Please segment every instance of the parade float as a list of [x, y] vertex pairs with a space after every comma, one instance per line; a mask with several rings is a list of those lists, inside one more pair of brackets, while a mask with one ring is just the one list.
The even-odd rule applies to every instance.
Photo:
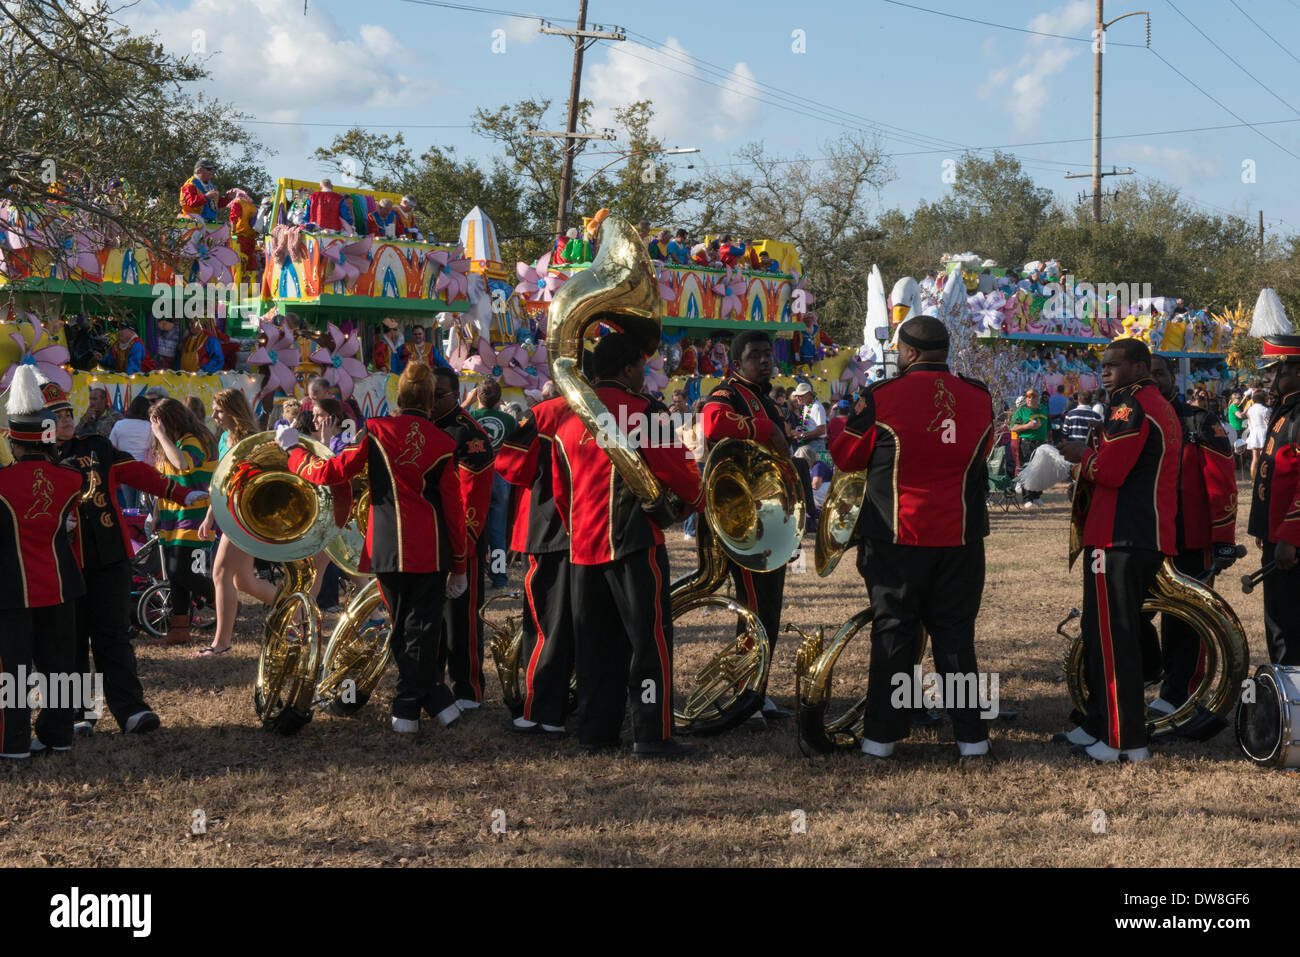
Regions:
[[1013, 271], [970, 253], [944, 258], [936, 275], [918, 282], [906, 276], [894, 285], [887, 312], [891, 328], [913, 313], [941, 316], [953, 334], [953, 361], [958, 370], [986, 381], [998, 402], [1010, 405], [1029, 388], [1054, 394], [1059, 386], [1069, 395], [1099, 387], [1099, 353], [1116, 338], [1131, 337], [1146, 341], [1153, 351], [1173, 361], [1181, 390], [1203, 385], [1210, 392], [1222, 391], [1233, 375], [1227, 362], [1235, 327], [1229, 317], [1182, 309], [1178, 299], [1151, 296], [1150, 287], [1131, 284], [1094, 284], [1077, 280], [1054, 261], [1033, 261]]

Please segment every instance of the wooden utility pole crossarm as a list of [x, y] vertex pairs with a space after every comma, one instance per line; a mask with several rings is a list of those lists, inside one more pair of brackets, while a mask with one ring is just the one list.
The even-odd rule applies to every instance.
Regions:
[[588, 139], [614, 139], [613, 135], [589, 134], [578, 134], [576, 130], [578, 114], [583, 57], [586, 47], [601, 39], [624, 41], [626, 38], [624, 28], [586, 30], [588, 0], [580, 0], [579, 12], [576, 29], [566, 30], [555, 28], [543, 22], [538, 31], [544, 34], [566, 36], [572, 38], [574, 45], [574, 55], [566, 129], [565, 133], [533, 133], [529, 135], [564, 136], [563, 159], [556, 225], [556, 236], [563, 236], [567, 230], [568, 209], [572, 186], [575, 145], [573, 141]]

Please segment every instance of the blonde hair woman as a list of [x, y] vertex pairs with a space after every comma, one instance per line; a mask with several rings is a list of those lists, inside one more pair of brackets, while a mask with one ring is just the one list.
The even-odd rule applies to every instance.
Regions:
[[[210, 658], [229, 652], [232, 646], [234, 624], [237, 617], [240, 591], [268, 605], [274, 601], [276, 586], [256, 576], [254, 558], [241, 550], [224, 535], [219, 542], [213, 567], [217, 624], [211, 645], [191, 657]], [[249, 402], [241, 390], [228, 388], [218, 393], [213, 399], [212, 418], [221, 431], [218, 443], [218, 459], [223, 458], [230, 449], [244, 439], [260, 431]], [[213, 511], [210, 506], [200, 528], [200, 535], [209, 538], [213, 535], [215, 525]]]

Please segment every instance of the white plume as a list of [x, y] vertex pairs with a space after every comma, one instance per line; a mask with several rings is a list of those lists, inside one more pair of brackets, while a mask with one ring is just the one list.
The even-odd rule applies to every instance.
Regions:
[[1263, 288], [1260, 293], [1253, 312], [1249, 335], [1259, 338], [1274, 335], [1292, 335], [1294, 331], [1279, 297], [1273, 288]]
[[9, 415], [29, 415], [44, 408], [45, 402], [40, 388], [41, 380], [35, 367], [30, 365], [20, 365], [15, 371], [10, 384], [6, 409]]

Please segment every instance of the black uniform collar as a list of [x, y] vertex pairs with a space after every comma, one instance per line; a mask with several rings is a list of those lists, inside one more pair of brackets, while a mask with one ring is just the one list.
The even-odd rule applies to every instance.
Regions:
[[943, 361], [916, 361], [907, 366], [900, 375], [904, 375], [916, 371], [933, 371], [948, 372], [949, 370], [947, 363]]
[[756, 395], [765, 396], [770, 395], [772, 388], [770, 380], [768, 382], [761, 384], [754, 382], [738, 374], [733, 371], [728, 373], [727, 377]]
[[1147, 376], [1139, 379], [1114, 391], [1113, 396], [1118, 396], [1128, 394], [1134, 394], [1143, 387], [1148, 385], [1160, 392], [1151, 376]]
[[416, 416], [427, 420], [430, 419], [429, 413], [423, 410], [412, 408], [399, 408], [399, 414]]
[[1289, 394], [1283, 397], [1276, 403], [1276, 408], [1289, 407], [1300, 402], [1300, 390]]

